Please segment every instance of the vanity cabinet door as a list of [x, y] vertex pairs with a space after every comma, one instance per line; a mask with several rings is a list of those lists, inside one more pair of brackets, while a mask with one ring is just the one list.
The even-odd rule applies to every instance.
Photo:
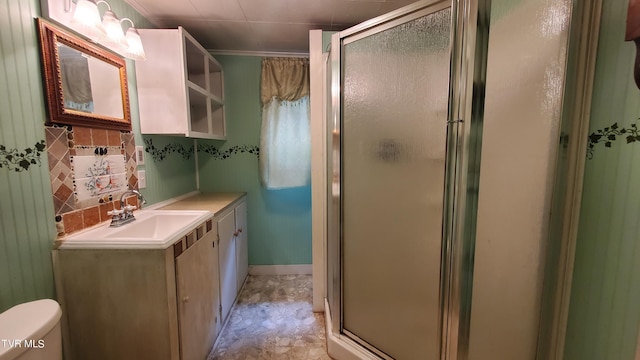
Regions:
[[230, 211], [222, 216], [218, 221], [219, 249], [219, 259], [220, 293], [222, 313], [221, 314], [222, 322], [226, 319], [235, 300], [238, 288], [237, 283], [236, 249], [235, 234], [236, 230], [235, 223], [235, 215], [234, 211]]
[[216, 230], [209, 232], [176, 258], [176, 272], [178, 315], [181, 359], [185, 360], [196, 359], [206, 359], [214, 344], [217, 335], [220, 329], [221, 320], [218, 315], [219, 306], [218, 261], [218, 247], [215, 243], [216, 237]]
[[247, 211], [246, 202], [242, 201], [235, 209], [236, 233], [237, 233], [236, 240], [237, 277], [238, 290], [239, 292], [248, 274], [248, 245], [247, 222]]

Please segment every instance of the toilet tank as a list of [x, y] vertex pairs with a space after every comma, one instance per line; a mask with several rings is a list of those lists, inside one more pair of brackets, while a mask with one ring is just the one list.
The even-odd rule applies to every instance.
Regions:
[[60, 325], [61, 311], [59, 304], [55, 300], [45, 299], [17, 305], [0, 314], [0, 360], [62, 360], [62, 349]]

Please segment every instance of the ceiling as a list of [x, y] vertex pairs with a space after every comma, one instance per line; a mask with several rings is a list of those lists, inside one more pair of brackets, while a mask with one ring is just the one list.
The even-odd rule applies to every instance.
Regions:
[[308, 31], [314, 29], [320, 29], [330, 31], [340, 31], [369, 19], [386, 13], [416, 1], [414, 0], [228, 0], [124, 0], [159, 28], [175, 28], [181, 25], [206, 48], [217, 52], [240, 53], [308, 53]]

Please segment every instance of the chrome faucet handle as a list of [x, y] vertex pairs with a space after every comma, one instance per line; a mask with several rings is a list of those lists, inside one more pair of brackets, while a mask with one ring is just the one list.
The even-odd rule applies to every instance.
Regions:
[[107, 215], [112, 217], [112, 222], [115, 221], [116, 221], [121, 218], [124, 211], [123, 209], [115, 209], [110, 211], [109, 212], [108, 210]]

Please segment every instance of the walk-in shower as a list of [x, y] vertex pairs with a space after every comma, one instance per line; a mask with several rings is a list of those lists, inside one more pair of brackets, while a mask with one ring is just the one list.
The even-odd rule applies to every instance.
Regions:
[[[537, 1], [450, 1], [424, 0], [332, 35], [328, 77], [329, 117], [327, 121], [327, 297], [330, 342], [335, 341], [348, 350], [344, 358], [376, 358], [406, 360], [467, 359], [535, 359], [539, 336], [548, 223], [560, 125], [571, 5], [571, 0]], [[518, 26], [526, 26], [522, 32], [532, 48], [523, 53], [510, 53], [513, 40], [507, 37]], [[526, 193], [496, 188], [501, 173], [504, 181], [522, 181], [532, 186]], [[528, 128], [533, 139], [514, 139], [511, 125]], [[524, 158], [532, 142], [544, 142], [535, 159]], [[495, 160], [503, 161], [511, 169], [505, 174]], [[515, 77], [518, 70], [525, 73], [527, 85]], [[510, 285], [520, 290], [525, 297], [509, 292]], [[517, 223], [520, 229], [514, 229], [508, 222]], [[505, 315], [522, 317], [506, 320]], [[523, 165], [516, 168], [518, 156]], [[518, 113], [525, 106], [529, 113]], [[496, 222], [500, 215], [504, 224]]]

